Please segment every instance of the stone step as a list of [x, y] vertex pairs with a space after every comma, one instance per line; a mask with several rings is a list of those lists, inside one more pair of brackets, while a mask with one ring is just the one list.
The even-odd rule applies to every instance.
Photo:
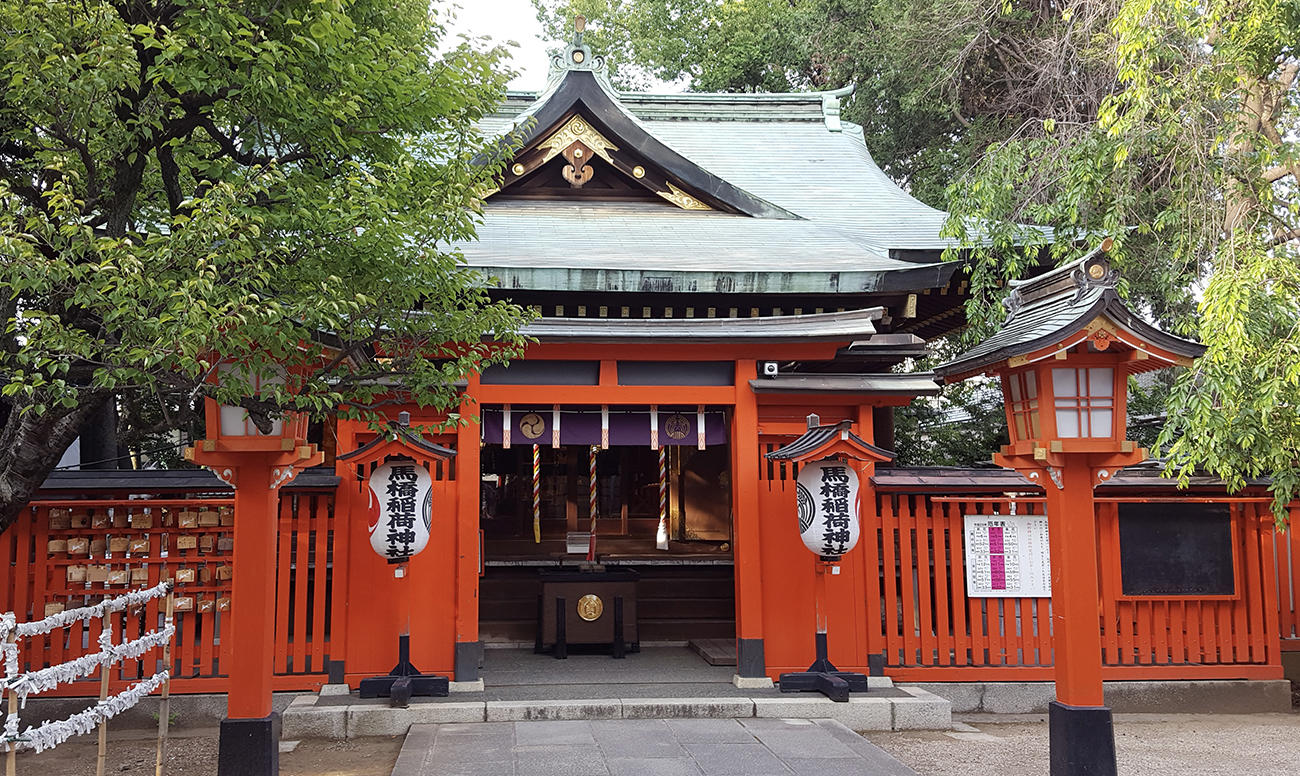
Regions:
[[856, 731], [951, 730], [951, 702], [923, 689], [902, 686], [853, 697], [846, 703], [836, 703], [815, 693], [785, 694], [775, 693], [747, 697], [657, 698], [622, 698], [520, 701], [494, 700], [441, 700], [434, 702], [414, 702], [405, 709], [370, 703], [316, 705], [317, 696], [307, 695], [298, 697], [283, 714], [282, 738], [289, 740], [304, 738], [342, 739], [385, 735], [404, 735], [413, 724], [427, 724], [549, 720], [667, 719], [679, 718], [714, 719], [734, 718], [833, 719]]

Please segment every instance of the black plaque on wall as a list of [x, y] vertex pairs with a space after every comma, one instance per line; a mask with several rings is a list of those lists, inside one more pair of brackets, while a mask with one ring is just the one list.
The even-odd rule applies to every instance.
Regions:
[[1230, 596], [1235, 594], [1235, 580], [1231, 515], [1227, 504], [1167, 503], [1125, 503], [1119, 505], [1119, 537], [1123, 594], [1131, 596]]

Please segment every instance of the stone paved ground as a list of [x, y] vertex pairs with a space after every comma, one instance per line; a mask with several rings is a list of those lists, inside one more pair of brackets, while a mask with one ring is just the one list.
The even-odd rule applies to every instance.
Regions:
[[412, 725], [392, 776], [777, 776], [915, 776], [915, 772], [841, 724], [828, 720], [730, 719], [677, 719], [665, 720], [549, 721], [427, 725]]

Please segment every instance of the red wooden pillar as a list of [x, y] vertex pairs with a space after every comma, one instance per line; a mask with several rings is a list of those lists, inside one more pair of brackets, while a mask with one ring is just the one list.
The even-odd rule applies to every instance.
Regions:
[[748, 381], [757, 378], [757, 360], [737, 360], [735, 364], [735, 407], [732, 420], [732, 475], [734, 521], [733, 530], [733, 551], [736, 593], [737, 675], [743, 679], [760, 679], [767, 677], [763, 638], [762, 579], [758, 486], [759, 473], [758, 416], [757, 399]]
[[1058, 702], [1073, 707], [1103, 707], [1102, 653], [1098, 611], [1100, 596], [1098, 572], [1098, 548], [1092, 471], [1083, 456], [1065, 456], [1064, 464], [1059, 470], [1059, 485], [1049, 477], [1043, 477], [1048, 518], [1052, 584], [1052, 615], [1056, 697]]
[[[479, 643], [480, 491], [480, 456], [481, 424], [475, 420], [459, 427], [457, 433], [456, 479], [457, 509], [456, 639], [454, 661], [454, 680], [458, 682], [479, 681]], [[479, 381], [478, 373], [471, 373], [468, 388], [460, 410], [463, 416], [478, 416], [479, 408], [472, 398]]]
[[253, 439], [244, 444], [245, 449], [230, 449], [239, 445], [220, 440], [204, 440], [199, 448], [187, 448], [186, 458], [206, 467], [235, 488], [231, 606], [227, 619], [223, 619], [221, 638], [229, 645], [228, 664], [220, 666], [229, 676], [227, 717], [221, 721], [217, 776], [278, 776], [279, 716], [272, 711], [276, 603], [275, 594], [277, 536], [280, 487], [292, 480], [301, 469], [321, 462], [322, 457], [314, 446], [293, 447], [293, 439]]

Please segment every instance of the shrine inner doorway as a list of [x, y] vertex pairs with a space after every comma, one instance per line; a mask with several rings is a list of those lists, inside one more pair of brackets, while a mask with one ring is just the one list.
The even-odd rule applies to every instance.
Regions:
[[586, 563], [593, 500], [596, 514], [595, 562], [607, 568], [630, 568], [639, 573], [637, 611], [639, 639], [643, 645], [684, 645], [693, 640], [735, 640], [735, 584], [732, 558], [731, 457], [728, 444], [665, 446], [662, 451], [639, 445], [610, 446], [606, 449], [584, 445], [487, 444], [482, 447], [480, 469], [480, 523], [484, 539], [484, 573], [480, 586], [480, 638], [489, 646], [532, 645], [535, 639], [542, 569], [575, 568]]

